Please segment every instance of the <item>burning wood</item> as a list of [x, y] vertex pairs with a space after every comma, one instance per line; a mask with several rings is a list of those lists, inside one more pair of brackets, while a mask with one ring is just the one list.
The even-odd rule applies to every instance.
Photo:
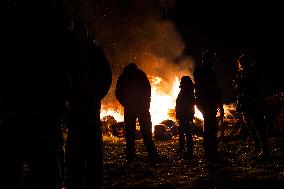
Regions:
[[[177, 96], [180, 90], [179, 86], [180, 80], [178, 77], [174, 77], [172, 83], [166, 83], [161, 77], [155, 76], [149, 76], [149, 78], [152, 86], [150, 110], [152, 122], [152, 131], [154, 131], [154, 126], [159, 124], [165, 120], [171, 120], [176, 121], [174, 116], [175, 112], [175, 105]], [[237, 121], [236, 110], [236, 105], [233, 103], [229, 104], [223, 104], [225, 116], [225, 125], [231, 125]], [[112, 116], [118, 122], [123, 122], [124, 120], [122, 108], [121, 106], [119, 109], [110, 108], [106, 108], [102, 105], [101, 118], [102, 119], [107, 116]], [[204, 119], [202, 114], [195, 105], [195, 119], [202, 121]], [[168, 85], [166, 88], [170, 88], [170, 91], [163, 90], [163, 86]], [[221, 115], [216, 115], [219, 116]]]

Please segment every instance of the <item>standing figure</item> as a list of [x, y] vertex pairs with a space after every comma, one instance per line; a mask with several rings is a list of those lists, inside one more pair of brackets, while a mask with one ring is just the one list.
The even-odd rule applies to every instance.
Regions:
[[149, 111], [150, 107], [151, 95], [151, 87], [148, 79], [146, 75], [142, 70], [138, 69], [136, 63], [129, 63], [124, 69], [123, 73], [119, 77], [117, 82], [115, 94], [117, 99], [124, 108], [124, 117], [126, 133], [126, 153], [127, 161], [132, 162], [135, 160], [135, 140], [136, 120], [138, 117], [140, 128], [144, 143], [148, 152], [150, 160], [154, 160], [157, 156], [157, 151], [152, 138], [152, 129], [151, 116]]
[[262, 80], [257, 65], [256, 65], [252, 56], [248, 54], [244, 54], [239, 57], [238, 62], [238, 70], [240, 75], [240, 79], [239, 84], [237, 91], [238, 97], [238, 102], [237, 111], [242, 113], [243, 118], [245, 123], [248, 127], [252, 138], [253, 139], [256, 152], [261, 156], [264, 155], [268, 155], [269, 152], [268, 147], [268, 140], [265, 127], [264, 115], [265, 107], [265, 102], [264, 93], [262, 89]]
[[194, 106], [195, 102], [194, 95], [194, 85], [190, 77], [188, 76], [184, 76], [181, 78], [180, 87], [180, 92], [176, 100], [176, 118], [178, 121], [179, 125], [178, 129], [179, 139], [179, 152], [184, 152], [185, 138], [185, 134], [186, 136], [186, 142], [187, 150], [185, 154], [186, 159], [187, 158], [192, 158], [193, 152], [193, 141], [192, 134], [190, 128], [193, 123], [194, 113]]
[[220, 109], [223, 113], [223, 107], [221, 101], [221, 95], [219, 86], [217, 78], [212, 68], [212, 67], [216, 62], [216, 53], [210, 50], [205, 50], [202, 55], [202, 60], [201, 64], [197, 66], [193, 73], [194, 75], [196, 94], [196, 102], [198, 109], [202, 112], [204, 119], [204, 130], [203, 137], [204, 153], [204, 157], [210, 159], [214, 159], [218, 156], [217, 133], [217, 118], [216, 120], [217, 109]]
[[87, 27], [80, 21], [75, 20], [71, 22], [70, 31], [66, 36], [65, 43], [65, 55], [64, 59], [66, 66], [66, 72], [69, 76], [71, 85], [69, 98], [70, 122], [70, 131], [68, 131], [67, 168], [67, 180], [68, 188], [73, 189], [78, 189], [83, 187], [90, 188], [100, 188], [101, 186], [103, 160], [102, 159], [102, 138], [100, 117], [101, 101], [106, 95], [110, 87], [112, 80], [112, 75], [110, 66], [103, 52], [88, 36]]
[[5, 17], [3, 39], [2, 44], [4, 44], [3, 53], [3, 60], [1, 63], [1, 99], [3, 103], [5, 122], [5, 131], [7, 139], [4, 148], [1, 148], [1, 184], [0, 188], [30, 188], [53, 189], [58, 187], [58, 168], [57, 159], [58, 141], [59, 135], [58, 130], [58, 118], [64, 108], [64, 85], [64, 77], [62, 73], [61, 59], [62, 45], [61, 41], [63, 32], [61, 22], [62, 18], [59, 13], [61, 12], [54, 2], [47, 1], [39, 3], [35, 1], [28, 0], [26, 1], [9, 1], [9, 5]]

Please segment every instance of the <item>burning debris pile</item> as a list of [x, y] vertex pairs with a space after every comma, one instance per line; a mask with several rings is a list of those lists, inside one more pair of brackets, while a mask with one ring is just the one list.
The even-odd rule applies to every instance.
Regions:
[[[152, 131], [156, 140], [165, 139], [169, 139], [173, 138], [177, 136], [177, 128], [178, 124], [175, 118], [175, 109], [176, 99], [180, 90], [179, 85], [180, 81], [179, 77], [175, 77], [175, 79], [171, 82], [167, 82], [160, 77], [159, 76], [148, 76], [152, 86], [150, 110], [152, 122]], [[216, 115], [219, 121], [219, 132], [218, 136], [223, 137], [229, 136], [235, 134], [239, 134], [242, 120], [240, 115], [236, 111], [236, 103], [232, 103], [227, 105], [223, 105], [224, 111], [224, 119], [222, 124], [220, 118], [220, 114]], [[124, 133], [123, 112], [123, 108], [118, 104], [115, 105], [120, 108], [117, 109], [109, 108], [109, 106], [102, 106], [101, 118], [103, 122], [108, 122], [103, 124], [106, 128], [102, 129], [109, 132], [111, 131], [113, 136], [117, 136], [122, 137]], [[193, 135], [198, 137], [202, 137], [203, 133], [203, 115], [195, 105], [194, 125], [193, 123], [192, 128]], [[119, 135], [116, 133], [119, 131]], [[110, 133], [106, 133], [107, 136]], [[139, 130], [139, 127], [136, 128]], [[109, 121], [114, 120], [116, 121]]]
[[[152, 128], [153, 134], [155, 140], [167, 140], [175, 138], [178, 136], [178, 124], [175, 118], [175, 110], [170, 108], [167, 113], [163, 109], [160, 115], [157, 107], [154, 118], [157, 122], [153, 122]], [[228, 105], [224, 105], [225, 117], [222, 123], [219, 115], [217, 115], [219, 130], [218, 137], [223, 137], [235, 135], [240, 134], [242, 127], [241, 129], [242, 120], [240, 116], [236, 111], [236, 104], [230, 104]], [[105, 111], [103, 112], [114, 113], [113, 116], [111, 114], [103, 117], [102, 116], [103, 134], [107, 136], [112, 136], [120, 138], [124, 136], [124, 132], [125, 126], [123, 121], [123, 113], [119, 114], [118, 112], [112, 111]], [[203, 117], [201, 112], [195, 107], [195, 112], [194, 122], [191, 126], [191, 130], [194, 137], [203, 137]], [[137, 127], [136, 132], [137, 130], [136, 138], [140, 139], [139, 134], [140, 136], [139, 130], [140, 130], [139, 126], [139, 122], [137, 120]], [[116, 121], [114, 116], [118, 117], [120, 121]], [[156, 115], [159, 119], [155, 118]], [[162, 116], [165, 115], [165, 117]]]
[[[177, 128], [178, 124], [175, 118], [175, 107], [176, 99], [180, 90], [179, 87], [180, 79], [177, 77], [170, 83], [165, 82], [162, 78], [159, 77], [149, 76], [152, 88], [150, 111], [151, 115], [152, 123], [152, 130], [155, 139], [170, 139], [177, 136]], [[227, 105], [223, 105], [224, 111], [224, 119], [222, 124], [220, 118], [220, 114], [217, 115], [219, 126], [220, 131], [218, 135], [220, 137], [224, 137], [239, 134], [241, 130], [241, 125], [242, 119], [240, 115], [236, 112], [236, 103], [232, 103]], [[101, 118], [104, 124], [103, 133], [107, 135], [112, 134], [112, 136], [124, 137], [123, 109], [118, 103], [119, 108], [115, 110], [112, 108], [107, 109], [103, 106], [101, 114]], [[193, 135], [198, 137], [202, 137], [203, 133], [203, 115], [195, 105], [194, 125], [193, 123], [192, 128]], [[164, 87], [168, 90], [164, 92]], [[136, 128], [139, 132], [139, 127]], [[137, 135], [139, 136], [138, 132]]]

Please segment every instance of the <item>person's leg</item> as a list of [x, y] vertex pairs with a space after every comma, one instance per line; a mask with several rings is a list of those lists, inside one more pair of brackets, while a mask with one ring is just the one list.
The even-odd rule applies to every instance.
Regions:
[[186, 133], [186, 137], [187, 149], [187, 153], [186, 151], [188, 158], [191, 158], [193, 155], [193, 139], [192, 135], [191, 124], [193, 124], [193, 121], [188, 121], [188, 125], [187, 125], [185, 133]]
[[85, 126], [85, 116], [82, 116], [82, 113], [75, 111], [77, 112], [72, 112], [70, 115], [71, 119], [70, 123], [70, 127], [68, 131], [68, 137], [66, 153], [66, 166], [67, 174], [66, 172], [67, 178], [67, 188], [74, 189], [78, 189], [82, 187], [83, 181], [83, 170], [85, 165], [84, 156], [84, 145], [83, 140], [82, 127]]
[[[27, 133], [22, 133], [24, 137], [26, 137], [23, 148], [23, 160], [26, 162], [22, 162], [22, 166], [28, 166], [31, 170], [27, 172], [31, 172], [32, 178], [26, 177], [25, 184], [31, 185], [29, 182], [33, 182], [37, 187], [38, 185], [43, 189], [49, 188], [50, 189], [56, 188], [57, 184], [59, 184], [59, 178], [58, 180], [59, 173], [59, 169], [57, 159], [57, 141], [56, 122], [56, 118], [53, 113], [41, 112], [35, 113], [33, 112], [28, 115], [23, 123], [25, 125], [29, 125], [29, 127], [26, 127]], [[25, 169], [21, 170], [25, 172]]]
[[248, 129], [249, 129], [250, 135], [254, 143], [255, 150], [258, 152], [261, 152], [261, 145], [259, 133], [258, 128], [257, 130], [256, 125], [255, 121], [256, 121], [252, 115], [247, 113], [245, 113], [244, 116], [245, 123]]
[[178, 152], [180, 152], [180, 153], [184, 151], [185, 139], [185, 129], [186, 125], [184, 124], [186, 124], [183, 120], [179, 120], [178, 135], [179, 133], [179, 143]]
[[94, 110], [90, 111], [90, 113], [88, 117], [88, 123], [87, 127], [85, 131], [84, 140], [84, 146], [86, 146], [85, 150], [86, 156], [86, 177], [85, 175], [86, 181], [86, 185], [88, 189], [95, 188], [101, 188], [102, 182], [103, 165], [102, 142], [101, 122], [100, 121], [100, 107], [98, 107]]
[[151, 158], [155, 158], [157, 155], [157, 150], [155, 146], [154, 142], [152, 138], [152, 127], [151, 116], [149, 110], [146, 110], [139, 113], [139, 123], [141, 132], [143, 139], [144, 144], [148, 152], [149, 157]]
[[259, 141], [261, 148], [261, 154], [259, 155], [267, 155], [269, 154], [269, 150], [268, 137], [265, 124], [264, 117], [263, 113], [261, 112], [256, 112], [252, 117], [253, 123], [258, 133]]
[[209, 110], [205, 111], [203, 115], [204, 117], [204, 131], [203, 138], [205, 157], [208, 158], [212, 158], [212, 157], [217, 155], [218, 154], [217, 139], [217, 126], [216, 111], [213, 110], [215, 109], [211, 109], [211, 111]]
[[124, 113], [125, 130], [126, 144], [126, 156], [127, 160], [131, 162], [132, 161], [135, 159], [135, 140], [136, 122], [136, 117], [135, 113], [127, 108], [125, 108]]

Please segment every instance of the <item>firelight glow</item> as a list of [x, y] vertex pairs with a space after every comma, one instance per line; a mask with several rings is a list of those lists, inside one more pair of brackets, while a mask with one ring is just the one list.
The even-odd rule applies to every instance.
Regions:
[[[163, 81], [161, 77], [155, 76], [148, 76], [151, 84], [151, 98], [150, 111], [152, 124], [152, 128], [163, 121], [168, 119], [173, 120], [174, 118], [169, 115], [169, 110], [174, 109], [176, 104], [176, 99], [179, 93], [180, 89], [179, 87], [180, 83], [180, 79], [176, 76], [173, 81], [174, 82], [167, 84], [172, 86], [170, 91], [169, 92], [163, 91], [161, 86]], [[116, 121], [121, 122], [124, 120], [123, 113], [122, 111], [111, 109], [102, 109], [101, 114], [101, 119], [105, 116], [110, 115], [114, 117]], [[201, 112], [198, 110], [196, 106], [195, 107], [195, 117], [196, 117], [203, 120], [203, 116]]]
[[170, 109], [174, 109], [175, 107], [175, 101], [179, 92], [179, 80], [180, 79], [176, 78], [175, 79], [171, 85], [173, 86], [171, 92], [167, 93], [161, 90], [159, 90], [162, 80], [160, 77], [154, 76], [150, 76], [151, 86], [152, 87], [151, 92], [151, 99], [150, 110], [152, 122], [153, 126], [154, 125], [161, 123], [162, 121], [167, 119], [171, 119], [168, 113]]
[[101, 120], [102, 118], [109, 115], [114, 117], [114, 119], [118, 122], [123, 122], [124, 120], [123, 112], [121, 112], [121, 111], [110, 108], [111, 109], [102, 109], [100, 115]]

